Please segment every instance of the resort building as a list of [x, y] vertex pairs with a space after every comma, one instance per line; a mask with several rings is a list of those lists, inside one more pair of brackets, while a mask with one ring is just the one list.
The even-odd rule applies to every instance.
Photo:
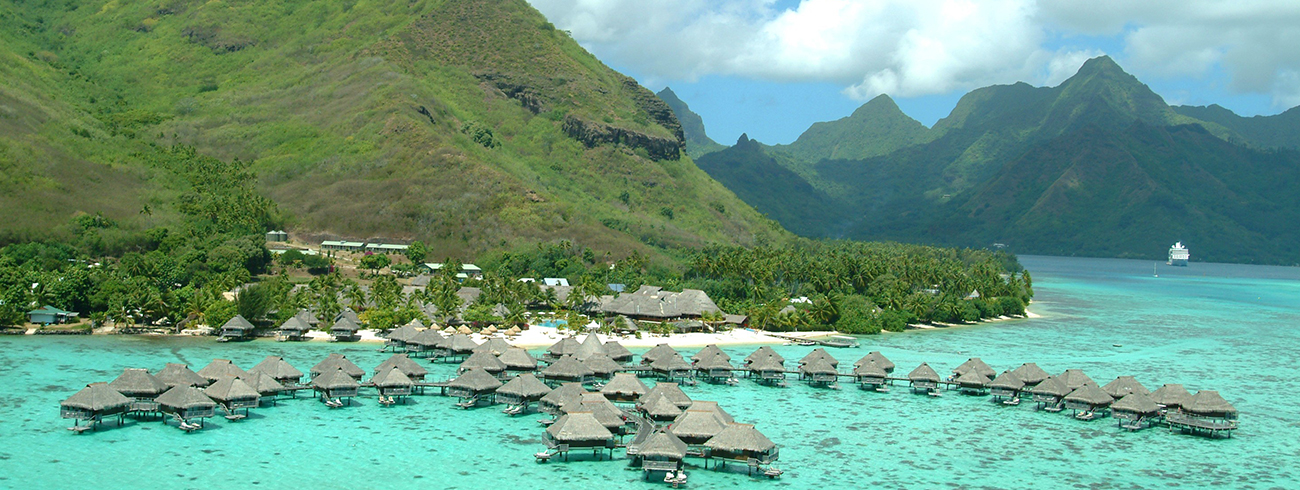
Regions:
[[364, 250], [366, 243], [364, 242], [346, 241], [323, 241], [321, 244], [321, 249], [327, 251], [336, 251], [359, 252]]
[[623, 293], [603, 301], [598, 310], [609, 316], [620, 315], [629, 317], [636, 320], [660, 322], [688, 318], [699, 318], [707, 313], [723, 313], [704, 291], [692, 289], [686, 289], [680, 292], [663, 291], [660, 287], [647, 285], [631, 293]]
[[46, 305], [39, 309], [30, 311], [27, 314], [30, 323], [35, 324], [42, 325], [63, 324], [77, 321], [78, 313], [60, 309], [50, 305]]

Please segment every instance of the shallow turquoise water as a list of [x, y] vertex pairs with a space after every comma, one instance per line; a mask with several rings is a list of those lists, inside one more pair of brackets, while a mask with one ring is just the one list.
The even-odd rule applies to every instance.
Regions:
[[[794, 382], [786, 390], [753, 385], [686, 387], [692, 398], [718, 401], [741, 422], [752, 422], [782, 447], [782, 480], [753, 479], [742, 473], [691, 471], [693, 488], [833, 488], [846, 487], [917, 488], [1084, 488], [1300, 488], [1300, 404], [1296, 403], [1300, 314], [1300, 269], [1202, 264], [1179, 270], [1160, 265], [1160, 278], [1152, 277], [1150, 261], [1023, 257], [1022, 262], [1034, 272], [1037, 299], [1033, 309], [1045, 318], [863, 338], [861, 348], [832, 350], [844, 370], [869, 350], [881, 350], [905, 373], [924, 360], [943, 372], [976, 355], [1000, 371], [1031, 360], [1053, 373], [1080, 367], [1100, 383], [1129, 373], [1153, 389], [1166, 382], [1184, 383], [1189, 389], [1217, 389], [1241, 411], [1241, 428], [1232, 439], [1215, 441], [1154, 430], [1130, 433], [1117, 429], [1110, 418], [1080, 423], [1067, 415], [1035, 412], [1031, 404], [1005, 408], [984, 398], [912, 396], [903, 385], [888, 393], [863, 392], [845, 383], [842, 390], [813, 389]], [[0, 453], [0, 488], [68, 488], [72, 482], [92, 482], [101, 489], [154, 488], [476, 488], [512, 485], [519, 488], [642, 488], [663, 486], [645, 482], [621, 460], [534, 464], [530, 455], [541, 449], [537, 416], [506, 417], [496, 409], [453, 410], [451, 398], [416, 397], [412, 405], [384, 408], [365, 398], [350, 408], [331, 410], [306, 396], [257, 410], [245, 422], [210, 421], [208, 429], [190, 435], [156, 422], [134, 422], [81, 436], [70, 435], [58, 415], [58, 403], [89, 381], [109, 381], [125, 367], [159, 368], [166, 362], [186, 362], [197, 370], [214, 357], [229, 358], [246, 369], [268, 354], [282, 355], [304, 372], [331, 351], [342, 351], [368, 371], [385, 358], [374, 345], [262, 342], [222, 345], [207, 339], [157, 339], [122, 337], [0, 337]], [[799, 359], [810, 347], [777, 347], [787, 359]], [[452, 365], [432, 364], [433, 378], [453, 372]], [[724, 348], [737, 360], [752, 348]]]

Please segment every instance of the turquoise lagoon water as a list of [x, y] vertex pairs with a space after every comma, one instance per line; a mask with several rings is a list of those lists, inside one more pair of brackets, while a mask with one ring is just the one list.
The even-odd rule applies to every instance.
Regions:
[[[1300, 415], [1296, 326], [1300, 323], [1300, 269], [1206, 264], [1177, 269], [1160, 265], [1158, 279], [1144, 261], [1023, 257], [1022, 262], [1034, 272], [1037, 299], [1033, 309], [1044, 318], [862, 338], [860, 348], [831, 350], [844, 369], [870, 350], [881, 350], [905, 373], [924, 360], [943, 372], [976, 355], [1000, 371], [1032, 360], [1053, 373], [1080, 367], [1100, 383], [1129, 373], [1153, 389], [1166, 382], [1184, 383], [1189, 389], [1217, 389], [1241, 411], [1241, 428], [1232, 439], [1211, 440], [1154, 429], [1132, 433], [1118, 430], [1110, 418], [1081, 423], [1066, 415], [1033, 411], [1032, 403], [1012, 408], [950, 393], [940, 398], [911, 395], [903, 385], [888, 393], [810, 388], [794, 382], [785, 390], [754, 385], [686, 387], [693, 398], [718, 401], [741, 422], [752, 422], [782, 447], [780, 466], [788, 472], [777, 481], [699, 469], [690, 473], [693, 488], [1060, 488], [1300, 488]], [[645, 482], [621, 460], [535, 463], [530, 455], [542, 449], [536, 415], [509, 418], [494, 408], [458, 411], [446, 397], [418, 397], [408, 406], [384, 407], [365, 397], [352, 406], [334, 411], [305, 396], [253, 411], [251, 419], [236, 423], [214, 418], [205, 430], [190, 434], [156, 422], [133, 422], [77, 437], [63, 430], [70, 422], [58, 419], [58, 403], [89, 381], [109, 381], [125, 367], [159, 368], [166, 362], [185, 362], [197, 370], [214, 357], [229, 358], [246, 369], [268, 354], [282, 355], [304, 372], [329, 352], [340, 351], [368, 370], [385, 358], [374, 345], [264, 342], [221, 344], [209, 340], [124, 337], [10, 337], [0, 342], [0, 488], [43, 489], [93, 483], [96, 488], [438, 488], [650, 488], [664, 485]], [[788, 359], [798, 359], [811, 348], [785, 345], [776, 349]], [[434, 378], [449, 375], [455, 366], [433, 364]], [[753, 351], [750, 347], [724, 349], [736, 360]]]

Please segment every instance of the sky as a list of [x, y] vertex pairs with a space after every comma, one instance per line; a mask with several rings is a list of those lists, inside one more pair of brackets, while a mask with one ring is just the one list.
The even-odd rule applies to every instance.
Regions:
[[1022, 81], [1038, 86], [1055, 86], [1070, 76], [1089, 58], [1107, 54], [1173, 105], [1220, 105], [1244, 116], [1277, 114], [1300, 103], [1300, 0], [528, 0], [534, 7], [608, 65], [657, 92], [667, 85], [703, 118], [710, 138], [731, 145], [742, 133], [768, 144], [792, 143], [811, 123], [842, 118], [876, 95], [887, 94], [908, 114], [928, 126], [948, 114], [962, 95], [978, 87]]

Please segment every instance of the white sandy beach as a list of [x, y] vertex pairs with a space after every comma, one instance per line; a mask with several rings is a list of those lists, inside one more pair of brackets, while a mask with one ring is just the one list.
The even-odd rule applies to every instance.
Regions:
[[[627, 348], [649, 348], [664, 343], [676, 348], [703, 347], [709, 344], [726, 345], [778, 344], [787, 343], [785, 339], [769, 336], [760, 331], [745, 329], [735, 329], [730, 331], [715, 333], [692, 333], [663, 336], [642, 333], [642, 337], [597, 334], [602, 343], [614, 339]], [[534, 325], [519, 335], [512, 337], [504, 337], [499, 334], [494, 335], [506, 339], [510, 344], [528, 349], [549, 347], [571, 332], [560, 332], [557, 328]], [[806, 338], [814, 338], [835, 335], [833, 331], [812, 331], [810, 332], [783, 332], [782, 335]], [[361, 330], [359, 342], [381, 343], [386, 340], [378, 336], [374, 330]], [[330, 335], [322, 331], [314, 330], [304, 334], [312, 341], [329, 341]], [[477, 334], [470, 334], [475, 342], [481, 343], [491, 336]], [[586, 334], [577, 334], [579, 340], [584, 339]]]

